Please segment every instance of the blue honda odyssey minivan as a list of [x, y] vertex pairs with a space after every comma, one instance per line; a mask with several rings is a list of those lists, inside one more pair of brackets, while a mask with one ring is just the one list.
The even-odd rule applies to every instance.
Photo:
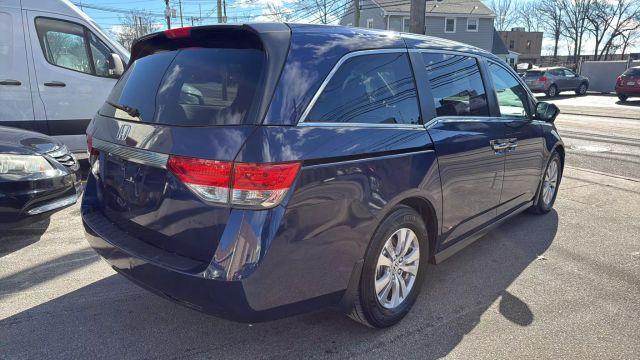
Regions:
[[87, 130], [91, 167], [82, 204], [82, 217], [89, 243], [115, 270], [144, 288], [194, 309], [244, 322], [264, 321], [332, 305], [372, 328], [396, 324], [409, 312], [429, 271], [428, 263], [438, 263], [510, 217], [526, 210], [544, 215], [553, 206], [563, 170], [564, 148], [553, 122], [559, 111], [555, 105], [536, 101], [519, 77], [501, 59], [474, 47], [430, 37], [345, 27], [284, 24], [252, 24], [179, 28], [145, 36], [133, 44], [130, 64]]

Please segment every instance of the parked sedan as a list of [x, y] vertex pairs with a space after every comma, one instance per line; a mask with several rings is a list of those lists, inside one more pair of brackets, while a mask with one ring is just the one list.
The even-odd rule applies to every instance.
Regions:
[[616, 81], [615, 91], [620, 101], [624, 102], [630, 97], [640, 97], [640, 66], [627, 69], [624, 73], [619, 76]]
[[0, 228], [16, 227], [28, 222], [47, 216], [56, 211], [75, 203], [80, 195], [80, 180], [79, 165], [74, 157], [60, 141], [45, 135], [29, 131], [0, 126]]
[[524, 78], [527, 85], [532, 92], [539, 92], [544, 93], [549, 97], [554, 97], [558, 95], [563, 91], [573, 91], [578, 95], [585, 95], [589, 87], [589, 78], [579, 75], [569, 69], [561, 67], [554, 67], [552, 68], [543, 68], [528, 70], [525, 74]]
[[[88, 242], [115, 270], [145, 288], [197, 310], [240, 321], [264, 321], [328, 306], [336, 306], [358, 321], [371, 327], [388, 327], [398, 322], [411, 310], [429, 269], [426, 264], [441, 262], [509, 218], [526, 210], [541, 215], [552, 210], [562, 176], [565, 149], [553, 122], [559, 111], [555, 105], [536, 101], [520, 77], [497, 56], [459, 43], [427, 37], [348, 27], [282, 24], [249, 24], [172, 29], [140, 38], [132, 47], [132, 63], [87, 128], [91, 167], [81, 210]], [[202, 93], [197, 102], [182, 93]]]

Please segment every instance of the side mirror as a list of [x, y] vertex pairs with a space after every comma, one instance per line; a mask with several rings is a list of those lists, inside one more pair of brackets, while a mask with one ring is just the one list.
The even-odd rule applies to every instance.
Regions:
[[124, 64], [121, 58], [118, 54], [112, 52], [111, 57], [111, 66], [109, 70], [109, 74], [113, 77], [118, 78], [123, 74], [124, 70]]
[[552, 103], [543, 102], [539, 102], [536, 104], [535, 113], [536, 119], [542, 120], [551, 123], [553, 123], [560, 112], [560, 109], [556, 105]]

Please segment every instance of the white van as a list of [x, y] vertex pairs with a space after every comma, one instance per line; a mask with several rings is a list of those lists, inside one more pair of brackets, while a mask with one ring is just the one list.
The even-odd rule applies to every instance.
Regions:
[[90, 120], [107, 97], [129, 58], [129, 52], [105, 33], [94, 21], [67, 0], [0, 0], [0, 125], [33, 130], [60, 138], [72, 152], [82, 152], [86, 149], [85, 130]]

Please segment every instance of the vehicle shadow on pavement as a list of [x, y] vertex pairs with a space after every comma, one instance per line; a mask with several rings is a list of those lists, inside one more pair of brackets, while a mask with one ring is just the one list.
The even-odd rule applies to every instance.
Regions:
[[353, 358], [440, 358], [450, 353], [481, 321], [482, 315], [488, 311], [497, 311], [505, 318], [504, 326], [526, 327], [536, 322], [536, 317], [524, 300], [509, 292], [508, 287], [528, 267], [544, 261], [543, 254], [553, 242], [558, 226], [558, 214], [554, 211], [544, 216], [524, 214], [517, 216], [441, 264], [428, 267], [429, 273], [414, 308], [399, 325], [383, 330], [375, 330], [364, 327], [335, 312], [325, 310], [271, 322], [250, 325], [231, 322], [202, 314], [175, 304], [142, 290], [118, 275], [114, 275], [0, 321], [0, 352], [10, 358], [235, 358], [324, 358], [328, 357]]
[[39, 221], [12, 229], [6, 229], [0, 228], [0, 258], [30, 245], [39, 241], [48, 228], [50, 223], [50, 218], [47, 217]]
[[621, 105], [629, 106], [633, 106], [640, 107], [640, 100], [628, 100], [624, 101], [617, 101], [616, 104]]

